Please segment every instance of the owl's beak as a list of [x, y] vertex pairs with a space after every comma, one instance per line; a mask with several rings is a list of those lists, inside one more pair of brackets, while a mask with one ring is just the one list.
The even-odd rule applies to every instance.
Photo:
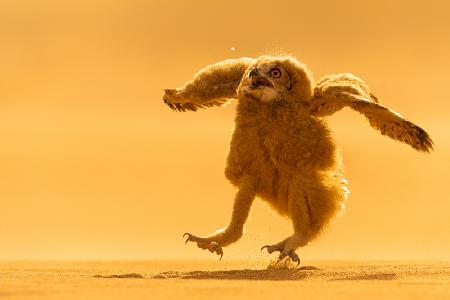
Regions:
[[259, 70], [256, 68], [255, 68], [251, 70], [248, 76], [252, 79], [250, 87], [251, 89], [255, 89], [261, 87], [273, 87], [272, 83], [266, 78], [260, 74]]
[[255, 77], [260, 75], [260, 73], [258, 69], [259, 68], [254, 67], [256, 68], [254, 68], [250, 71], [248, 76], [251, 77], [249, 78]]
[[266, 78], [261, 76], [255, 76], [257, 77], [252, 77], [252, 82], [250, 86], [250, 88], [255, 89], [255, 88], [264, 87], [273, 87], [272, 83]]

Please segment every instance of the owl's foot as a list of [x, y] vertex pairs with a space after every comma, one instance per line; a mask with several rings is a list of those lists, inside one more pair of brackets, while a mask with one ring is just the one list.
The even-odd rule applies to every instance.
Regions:
[[286, 246], [286, 241], [273, 245], [266, 245], [261, 248], [261, 251], [267, 248], [267, 252], [270, 254], [276, 251], [280, 252], [280, 254], [277, 260], [281, 260], [285, 258], [285, 257], [289, 257], [292, 261], [297, 263], [297, 267], [300, 263], [300, 259], [298, 255], [296, 253], [294, 249], [290, 249], [290, 248]]
[[217, 253], [215, 254], [220, 255], [220, 260], [222, 259], [223, 253], [222, 247], [216, 242], [211, 240], [207, 238], [201, 238], [193, 235], [189, 233], [184, 233], [183, 237], [187, 236], [187, 238], [185, 243], [186, 245], [188, 241], [197, 243], [197, 247], [202, 248], [200, 249], [208, 250], [212, 253]]

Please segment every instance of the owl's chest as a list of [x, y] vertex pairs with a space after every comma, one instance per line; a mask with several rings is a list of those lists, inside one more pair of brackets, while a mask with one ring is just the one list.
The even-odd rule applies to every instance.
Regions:
[[311, 150], [312, 141], [314, 138], [310, 136], [310, 126], [306, 120], [282, 118], [278, 118], [272, 122], [264, 124], [260, 124], [259, 129], [259, 143], [266, 153], [270, 156], [272, 160], [276, 160], [285, 159], [291, 156], [296, 156], [297, 158], [308, 154]]
[[236, 129], [230, 149], [232, 151], [239, 151], [242, 157], [252, 160], [256, 160], [261, 164], [261, 160], [269, 162], [280, 157], [286, 157], [295, 153], [296, 156], [302, 155], [302, 150], [310, 149], [310, 138], [308, 134], [309, 127], [308, 122], [300, 119], [292, 119], [287, 116], [264, 117], [244, 124], [237, 124]]

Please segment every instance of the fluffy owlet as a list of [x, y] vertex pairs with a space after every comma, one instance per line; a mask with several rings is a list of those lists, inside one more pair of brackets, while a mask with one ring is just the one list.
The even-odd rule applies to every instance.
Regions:
[[340, 209], [347, 196], [346, 180], [342, 177], [340, 157], [325, 118], [347, 106], [365, 116], [371, 126], [390, 138], [406, 143], [418, 151], [429, 152], [432, 148], [432, 140], [424, 130], [395, 112], [379, 104], [377, 99], [363, 81], [349, 73], [329, 75], [314, 83], [310, 71], [292, 56], [279, 57], [263, 56], [256, 59], [246, 58], [225, 60], [202, 69], [182, 88], [165, 90], [164, 101], [170, 108], [180, 111], [196, 111], [200, 108], [219, 106], [231, 99], [238, 99], [234, 128], [225, 170], [225, 177], [238, 188], [229, 225], [207, 237], [199, 237], [186, 232], [187, 241], [195, 242], [198, 247], [223, 256], [223, 247], [238, 240], [243, 235], [243, 227], [255, 196], [267, 202], [279, 213], [289, 218], [292, 222], [294, 233], [277, 244], [262, 247], [270, 253], [280, 251], [279, 259], [287, 257], [298, 264], [300, 260], [295, 251], [316, 237]]

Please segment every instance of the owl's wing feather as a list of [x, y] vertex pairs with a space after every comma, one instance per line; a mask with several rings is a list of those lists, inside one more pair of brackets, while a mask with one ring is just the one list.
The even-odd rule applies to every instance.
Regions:
[[237, 97], [236, 90], [246, 70], [253, 61], [253, 59], [244, 57], [239, 59], [229, 59], [207, 66], [194, 75], [193, 79], [186, 83], [184, 87], [175, 89], [166, 89], [163, 98], [164, 103], [174, 110], [181, 111], [196, 111], [199, 109], [222, 105]]
[[314, 95], [311, 101], [311, 114], [318, 116], [323, 116], [330, 115], [344, 107], [349, 107], [363, 114], [368, 120], [371, 126], [390, 138], [406, 143], [418, 151], [428, 152], [433, 149], [433, 141], [425, 130], [404, 118], [399, 114], [379, 104], [377, 99], [370, 91], [367, 85], [361, 80], [350, 74], [338, 74], [326, 77], [318, 82], [315, 89]]

